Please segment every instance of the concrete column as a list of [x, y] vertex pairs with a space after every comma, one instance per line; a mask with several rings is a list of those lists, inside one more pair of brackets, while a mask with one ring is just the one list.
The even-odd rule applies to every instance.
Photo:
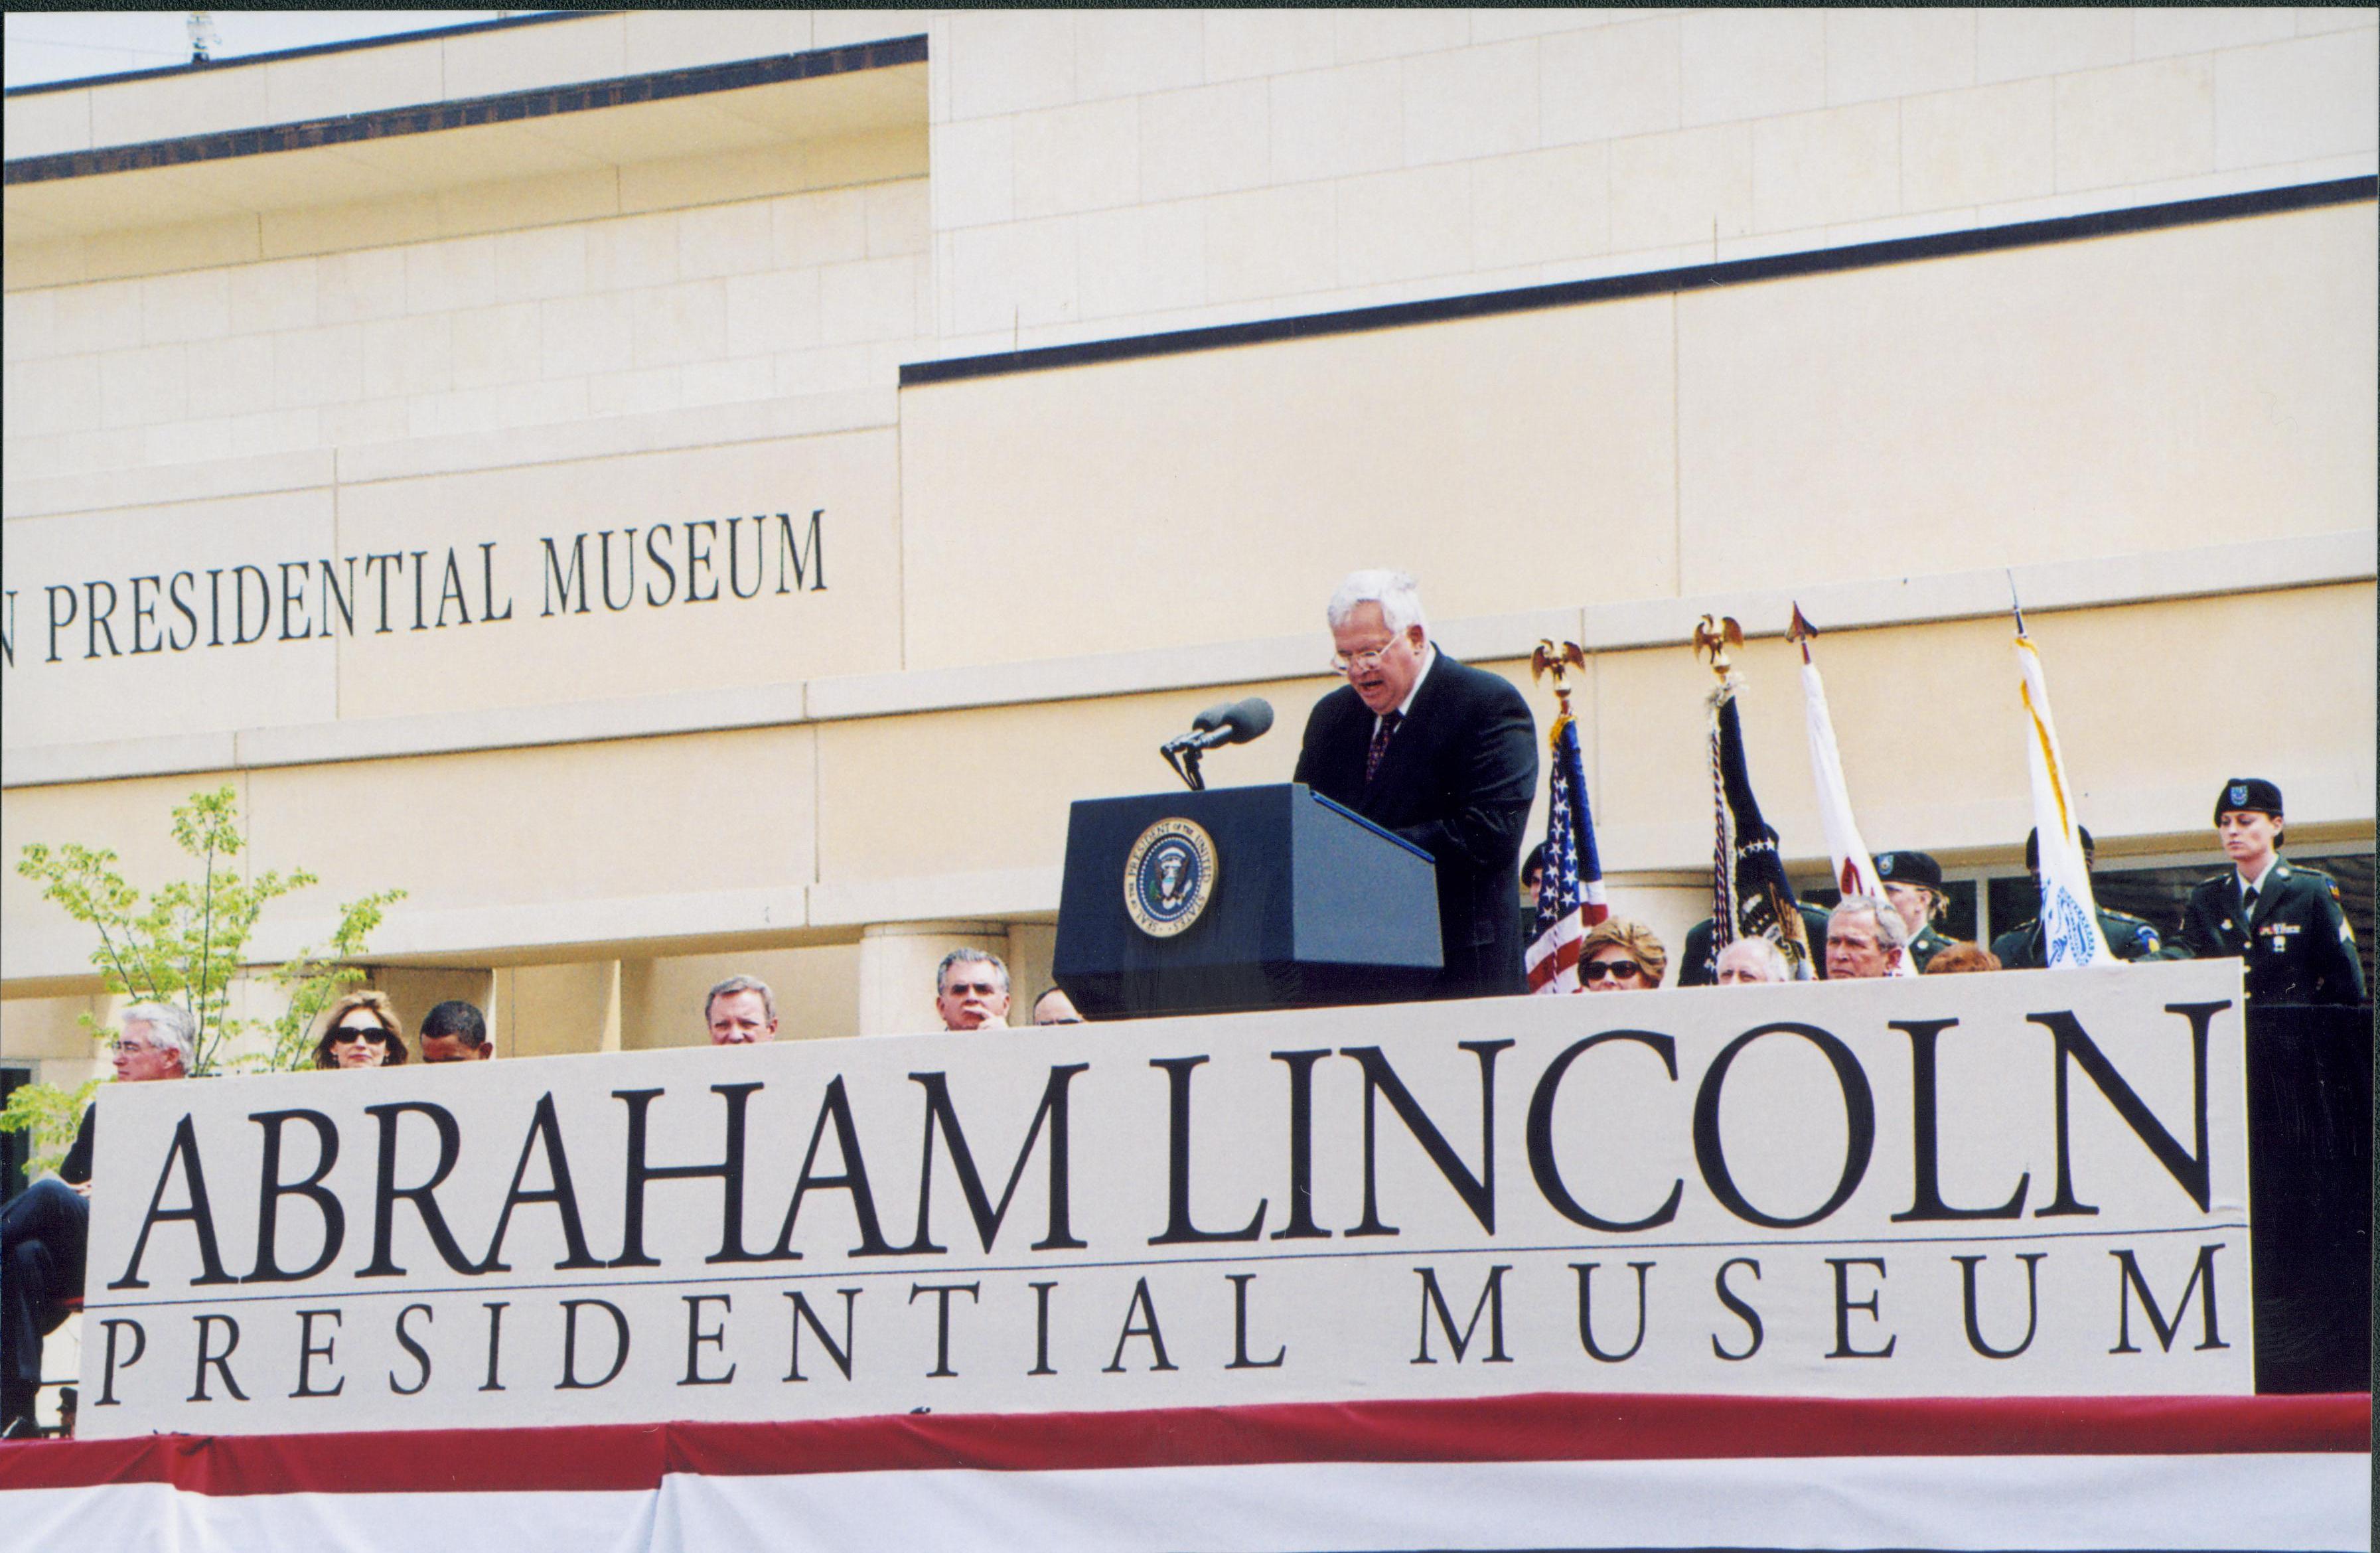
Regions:
[[[946, 921], [877, 925], [863, 928], [859, 958], [859, 1034], [928, 1033], [941, 1028], [933, 1005], [936, 970], [944, 954], [962, 947], [983, 949], [1010, 962], [1012, 947], [1006, 925], [988, 922]], [[1012, 1007], [1012, 1024], [1024, 1017]]]
[[1016, 923], [1010, 925], [1009, 939], [1013, 951], [1009, 960], [1014, 982], [1014, 1003], [1011, 1022], [1020, 1026], [1030, 1023], [1030, 1001], [1053, 985], [1051, 967], [1054, 956], [1055, 928], [1054, 923]]
[[552, 965], [515, 967], [497, 975], [500, 1037], [499, 1058], [621, 1049], [621, 962], [606, 960]]

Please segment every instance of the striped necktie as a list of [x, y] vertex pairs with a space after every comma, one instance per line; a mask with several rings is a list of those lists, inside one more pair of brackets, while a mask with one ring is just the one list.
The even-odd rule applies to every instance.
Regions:
[[1393, 710], [1380, 716], [1368, 749], [1366, 771], [1366, 780], [1367, 783], [1374, 780], [1390, 739], [1402, 721], [1402, 712]]

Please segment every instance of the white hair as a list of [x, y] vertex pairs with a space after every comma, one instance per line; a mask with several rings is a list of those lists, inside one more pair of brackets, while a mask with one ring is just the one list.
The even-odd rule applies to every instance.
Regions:
[[1775, 941], [1764, 936], [1736, 938], [1719, 952], [1714, 969], [1724, 968], [1731, 956], [1739, 958], [1749, 955], [1755, 959], [1764, 970], [1767, 980], [1780, 982], [1793, 979], [1781, 952]]
[[1867, 913], [1873, 916], [1880, 946], [1905, 953], [1910, 937], [1909, 931], [1898, 910], [1887, 900], [1873, 896], [1853, 895], [1844, 897], [1830, 912], [1828, 916], [1829, 928], [1836, 919], [1850, 914]]
[[948, 952], [938, 965], [935, 988], [939, 996], [947, 989], [949, 971], [957, 965], [978, 963], [990, 965], [998, 975], [1002, 993], [1011, 990], [1010, 973], [1004, 961], [998, 955], [983, 949], [973, 947], [963, 947]]
[[1366, 569], [1349, 573], [1332, 595], [1325, 611], [1328, 623], [1334, 629], [1346, 625], [1356, 607], [1365, 602], [1378, 603], [1390, 632], [1402, 637], [1410, 626], [1420, 625], [1427, 631], [1427, 625], [1418, 595], [1416, 579], [1409, 573], [1387, 569]]
[[195, 1056], [192, 1047], [195, 1035], [195, 1022], [188, 1010], [178, 1005], [159, 1001], [144, 1001], [129, 1005], [119, 1016], [120, 1025], [145, 1025], [161, 1049], [170, 1048], [178, 1054], [185, 1073], [194, 1065]]

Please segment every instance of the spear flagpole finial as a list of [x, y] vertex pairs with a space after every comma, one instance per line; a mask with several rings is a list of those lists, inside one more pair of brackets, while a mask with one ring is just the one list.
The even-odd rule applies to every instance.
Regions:
[[1799, 647], [1805, 665], [1812, 661], [1807, 642], [1818, 634], [1816, 628], [1811, 625], [1800, 610], [1797, 601], [1791, 606], [1791, 619], [1788, 633], [1788, 640]]
[[2018, 636], [2025, 636], [2025, 630], [2021, 603], [2013, 576], [2012, 568], [2005, 568], [2004, 572], [2009, 583], [2011, 599], [2011, 606]]

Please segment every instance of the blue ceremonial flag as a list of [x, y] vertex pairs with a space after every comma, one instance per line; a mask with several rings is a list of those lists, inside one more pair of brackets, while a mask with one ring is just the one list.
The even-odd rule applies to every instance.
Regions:
[[1711, 717], [1710, 757], [1716, 815], [1713, 927], [1709, 952], [1714, 969], [1718, 953], [1738, 937], [1767, 937], [1777, 943], [1797, 980], [1815, 978], [1815, 958], [1779, 855], [1777, 833], [1764, 819], [1749, 777], [1736, 696], [1739, 681], [1729, 672], [1708, 701]]
[[1549, 802], [1535, 937], [1525, 954], [1527, 983], [1532, 993], [1575, 992], [1581, 990], [1577, 969], [1580, 940], [1587, 928], [1607, 918], [1608, 910], [1574, 720], [1565, 708], [1558, 716], [1549, 735]]

